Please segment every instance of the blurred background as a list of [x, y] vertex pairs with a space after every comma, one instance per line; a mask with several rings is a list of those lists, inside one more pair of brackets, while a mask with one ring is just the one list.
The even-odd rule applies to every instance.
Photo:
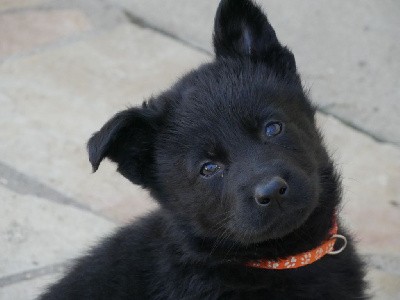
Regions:
[[[115, 228], [156, 207], [146, 192], [131, 184], [115, 171], [115, 166], [108, 162], [103, 163], [98, 172], [93, 175], [87, 157], [85, 144], [90, 135], [115, 113], [129, 105], [135, 105], [166, 88], [185, 72], [213, 58], [211, 40], [213, 20], [218, 1], [204, 0], [0, 0], [0, 299], [34, 299], [46, 285], [59, 278], [67, 265], [102, 237], [111, 233]], [[368, 264], [368, 277], [371, 283], [370, 292], [374, 299], [400, 299], [400, 4], [399, 0], [311, 0], [259, 0], [282, 42], [293, 50], [306, 87], [310, 89], [311, 99], [319, 106], [318, 121], [329, 149], [343, 175], [343, 207], [340, 216], [357, 238], [359, 249]]]

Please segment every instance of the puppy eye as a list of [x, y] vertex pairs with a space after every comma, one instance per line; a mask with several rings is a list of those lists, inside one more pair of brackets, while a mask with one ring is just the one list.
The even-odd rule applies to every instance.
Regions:
[[205, 177], [209, 177], [213, 175], [221, 169], [221, 167], [220, 166], [216, 164], [211, 162], [204, 163], [200, 171], [200, 174]]
[[279, 122], [269, 122], [265, 127], [265, 133], [268, 137], [272, 137], [278, 135], [282, 130], [282, 124]]

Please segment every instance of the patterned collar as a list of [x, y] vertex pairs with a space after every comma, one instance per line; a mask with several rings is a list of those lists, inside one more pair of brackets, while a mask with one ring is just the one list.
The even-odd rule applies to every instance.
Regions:
[[[330, 237], [317, 247], [308, 251], [284, 258], [280, 258], [275, 260], [270, 260], [264, 259], [250, 261], [246, 263], [246, 266], [257, 268], [268, 269], [280, 270], [285, 269], [292, 269], [302, 267], [313, 263], [320, 259], [326, 255], [335, 255], [340, 253], [346, 248], [347, 244], [347, 240], [345, 236], [338, 234], [338, 227], [336, 217], [334, 217], [333, 225], [329, 233]], [[333, 250], [337, 239], [341, 239], [343, 241], [343, 245], [337, 250]]]

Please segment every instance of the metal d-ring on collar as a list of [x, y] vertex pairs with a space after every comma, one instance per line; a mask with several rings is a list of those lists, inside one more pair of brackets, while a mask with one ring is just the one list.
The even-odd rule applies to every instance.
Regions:
[[345, 236], [338, 234], [333, 234], [330, 239], [341, 239], [343, 241], [343, 245], [337, 250], [332, 250], [326, 254], [332, 255], [336, 255], [340, 253], [346, 248], [347, 244], [347, 238]]

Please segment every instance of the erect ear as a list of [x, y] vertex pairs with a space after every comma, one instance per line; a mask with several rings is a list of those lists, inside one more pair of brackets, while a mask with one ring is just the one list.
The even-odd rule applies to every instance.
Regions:
[[160, 119], [160, 114], [149, 108], [144, 103], [143, 108], [132, 108], [119, 112], [112, 118], [97, 132], [89, 139], [87, 146], [90, 160], [94, 173], [98, 168], [102, 160], [106, 157], [110, 159], [118, 164], [118, 171], [124, 176], [134, 183], [148, 187], [154, 180], [155, 173], [154, 166], [154, 141], [159, 127]]
[[296, 66], [293, 54], [279, 43], [274, 30], [268, 21], [267, 17], [258, 6], [249, 0], [222, 0], [219, 5], [215, 18], [214, 31], [213, 39], [215, 51], [217, 57], [249, 57], [255, 60], [260, 60], [267, 63], [279, 73], [296, 72]]

